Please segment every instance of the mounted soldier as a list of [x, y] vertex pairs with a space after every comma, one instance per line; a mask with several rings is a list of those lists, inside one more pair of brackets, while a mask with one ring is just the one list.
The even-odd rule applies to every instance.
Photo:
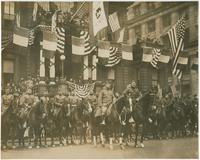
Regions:
[[2, 108], [1, 113], [3, 117], [4, 114], [10, 106], [13, 101], [14, 97], [11, 93], [10, 90], [11, 89], [7, 87], [5, 90], [5, 93], [2, 97]]
[[64, 107], [65, 98], [64, 94], [60, 91], [59, 91], [58, 95], [55, 96], [54, 99], [55, 102], [54, 103], [55, 108], [54, 111], [54, 115], [55, 117], [58, 113], [61, 107]]
[[114, 94], [112, 90], [111, 85], [108, 81], [100, 92], [98, 98], [98, 106], [95, 113], [95, 117], [100, 117], [98, 116], [102, 117], [102, 123], [100, 123], [104, 125], [105, 123], [105, 118], [108, 113], [109, 115], [109, 110], [111, 107], [113, 102]]
[[97, 98], [94, 92], [92, 90], [87, 98], [88, 101], [91, 105], [93, 110], [96, 110], [97, 104]]
[[24, 127], [25, 129], [27, 125], [28, 115], [32, 107], [38, 100], [33, 94], [31, 89], [29, 89], [31, 88], [27, 89], [26, 93], [21, 96], [20, 99], [20, 108], [21, 106], [20, 116], [19, 114], [20, 118], [25, 120]]

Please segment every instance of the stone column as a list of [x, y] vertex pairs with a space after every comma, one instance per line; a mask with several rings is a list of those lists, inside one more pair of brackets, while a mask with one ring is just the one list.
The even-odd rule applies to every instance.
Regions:
[[50, 57], [50, 84], [55, 84], [55, 57], [54, 55], [51, 59]]
[[97, 78], [97, 64], [98, 60], [95, 54], [94, 56], [93, 54], [92, 59], [92, 80], [96, 80]]
[[88, 62], [88, 56], [89, 55], [83, 57], [83, 80], [88, 80], [89, 76]]
[[[45, 58], [43, 56], [43, 51], [41, 46], [40, 51], [40, 73], [39, 71], [40, 77], [40, 82], [38, 83], [42, 84], [45, 84], [44, 77], [45, 79]], [[43, 43], [41, 41], [40, 45], [42, 46]]]

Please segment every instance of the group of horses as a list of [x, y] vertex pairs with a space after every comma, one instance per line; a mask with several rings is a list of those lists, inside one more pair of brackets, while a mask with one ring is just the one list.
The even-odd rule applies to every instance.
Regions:
[[[143, 141], [145, 137], [148, 137], [150, 133], [155, 138], [166, 138], [170, 136], [174, 137], [179, 135], [186, 136], [188, 128], [192, 134], [197, 131], [198, 115], [197, 107], [190, 106], [184, 107], [174, 107], [175, 103], [170, 103], [169, 105], [162, 107], [155, 107], [154, 103], [155, 95], [153, 95], [148, 92], [144, 94], [136, 104], [131, 97], [123, 96], [119, 97], [116, 101], [112, 103], [110, 110], [105, 119], [105, 125], [102, 125], [102, 117], [95, 117], [95, 106], [92, 106], [84, 97], [79, 104], [73, 107], [68, 104], [64, 105], [61, 107], [55, 107], [53, 98], [49, 100], [48, 104], [46, 104], [41, 100], [33, 106], [31, 108], [26, 119], [20, 117], [18, 113], [19, 113], [18, 99], [14, 99], [10, 106], [2, 116], [2, 143], [3, 149], [7, 148], [9, 138], [11, 141], [13, 149], [16, 147], [15, 143], [15, 139], [18, 139], [19, 146], [25, 146], [25, 142], [29, 142], [29, 148], [32, 148], [31, 141], [34, 138], [34, 145], [38, 148], [42, 146], [47, 146], [47, 138], [51, 138], [51, 146], [55, 146], [55, 138], [58, 138], [60, 145], [68, 144], [69, 143], [74, 144], [77, 140], [80, 143], [87, 143], [88, 135], [95, 147], [99, 143], [103, 146], [108, 143], [110, 149], [113, 149], [113, 143], [115, 139], [123, 150], [127, 144], [128, 145], [130, 140], [134, 140], [134, 147], [144, 147]], [[138, 144], [138, 137], [140, 134], [140, 144]], [[25, 122], [28, 125], [24, 126]], [[180, 105], [186, 105], [185, 103]]]

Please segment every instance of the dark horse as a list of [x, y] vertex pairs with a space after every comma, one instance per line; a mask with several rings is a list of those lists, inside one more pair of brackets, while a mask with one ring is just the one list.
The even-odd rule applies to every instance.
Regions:
[[7, 142], [11, 135], [12, 141], [13, 148], [15, 148], [14, 142], [14, 138], [16, 137], [15, 133], [17, 133], [18, 127], [18, 120], [16, 114], [16, 110], [14, 105], [14, 101], [13, 101], [4, 113], [1, 118], [2, 118], [1, 124], [2, 128], [1, 132], [2, 138], [3, 149], [6, 149], [7, 147]]
[[96, 141], [97, 135], [100, 135], [100, 140], [102, 145], [105, 146], [104, 141], [104, 134], [108, 140], [109, 137], [109, 146], [112, 151], [113, 147], [113, 139], [115, 135], [119, 136], [119, 142], [121, 149], [124, 149], [123, 141], [122, 136], [123, 138], [122, 125], [122, 115], [124, 114], [123, 109], [123, 102], [121, 97], [114, 102], [110, 103], [106, 113], [105, 124], [106, 125], [102, 125], [101, 123], [102, 119], [101, 117], [94, 117], [94, 114], [93, 117], [93, 123], [92, 127], [94, 132], [93, 135], [93, 142], [96, 147]]
[[[36, 102], [35, 103], [31, 108], [28, 114], [28, 125], [29, 141], [29, 148], [33, 147], [31, 145], [31, 139], [33, 135], [34, 137], [34, 142], [36, 147], [39, 148], [42, 144], [41, 143], [41, 139], [42, 123], [45, 115], [43, 103], [40, 101]], [[40, 146], [38, 144], [38, 139], [40, 143]]]
[[74, 135], [76, 139], [79, 138], [80, 138], [81, 145], [84, 139], [84, 143], [87, 143], [86, 135], [89, 125], [91, 118], [92, 107], [86, 99], [82, 98], [81, 102], [75, 106], [69, 108], [71, 108], [70, 111], [68, 109], [68, 117], [70, 128], [71, 140], [73, 144], [74, 142], [74, 138], [71, 136]]
[[137, 141], [138, 139], [139, 128], [141, 128], [141, 140], [140, 138], [141, 147], [144, 147], [143, 141], [144, 137], [144, 135], [149, 114], [148, 113], [151, 107], [153, 100], [153, 95], [150, 94], [150, 92], [148, 92], [144, 94], [139, 101], [134, 104], [133, 101], [134, 100], [130, 97], [123, 96], [122, 101], [124, 102], [124, 106], [126, 106], [126, 108], [130, 108], [131, 114], [132, 118], [133, 117], [135, 124], [135, 147], [138, 147]]

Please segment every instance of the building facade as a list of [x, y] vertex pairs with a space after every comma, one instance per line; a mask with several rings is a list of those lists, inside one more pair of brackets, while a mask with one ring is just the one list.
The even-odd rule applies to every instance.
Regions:
[[[129, 63], [122, 61], [117, 65], [113, 67], [106, 67], [97, 63], [96, 70], [96, 81], [103, 81], [108, 79], [113, 81], [117, 92], [122, 92], [128, 84], [133, 80], [135, 80], [141, 89], [145, 91], [153, 85], [159, 84], [162, 89], [167, 89], [171, 83], [177, 83], [177, 88], [181, 87], [183, 93], [198, 94], [198, 71], [191, 69], [191, 67], [198, 57], [198, 2], [138, 2], [105, 2], [104, 5], [107, 18], [112, 13], [117, 11], [121, 27], [126, 28], [123, 42], [134, 46], [138, 38], [143, 39], [150, 37], [153, 39], [158, 39], [166, 48], [170, 48], [169, 38], [166, 32], [172, 27], [184, 13], [186, 16], [186, 27], [184, 47], [184, 52], [189, 57], [189, 61], [188, 65], [184, 71], [181, 84], [171, 75], [171, 63], [160, 65], [158, 70], [153, 68], [150, 63], [134, 62]], [[55, 8], [67, 13], [75, 13], [82, 4], [82, 2], [39, 2], [40, 7], [47, 13], [46, 17], [40, 16], [38, 22], [33, 21], [34, 2], [2, 2], [2, 38], [13, 34], [15, 26], [31, 29], [38, 24], [42, 24], [51, 26], [51, 17], [48, 17]], [[35, 76], [39, 74], [40, 64], [40, 48], [39, 37], [36, 37], [35, 44], [30, 47], [24, 48], [11, 44], [2, 51], [2, 86], [11, 80], [18, 81], [21, 77], [25, 78], [29, 75]], [[67, 37], [67, 43], [65, 48], [64, 73], [67, 79], [73, 78], [77, 79], [82, 78], [85, 70], [84, 58], [74, 57], [71, 52], [71, 47], [70, 38]], [[78, 16], [82, 16], [84, 11], [85, 18], [92, 39], [95, 39], [92, 37], [91, 2], [86, 2]], [[116, 36], [108, 26], [97, 35], [96, 40], [107, 40], [112, 42], [116, 42]], [[80, 18], [74, 20], [73, 24], [66, 25], [67, 32], [76, 36], [76, 32], [80, 31], [78, 25], [73, 25], [81, 22]], [[88, 78], [91, 80], [94, 60], [92, 55], [90, 55], [87, 60]], [[56, 77], [60, 77], [62, 68], [59, 54], [55, 59]], [[45, 59], [47, 68], [49, 67], [49, 60]], [[171, 51], [164, 53], [165, 54], [171, 56]], [[46, 68], [46, 75], [49, 75], [48, 70]]]

